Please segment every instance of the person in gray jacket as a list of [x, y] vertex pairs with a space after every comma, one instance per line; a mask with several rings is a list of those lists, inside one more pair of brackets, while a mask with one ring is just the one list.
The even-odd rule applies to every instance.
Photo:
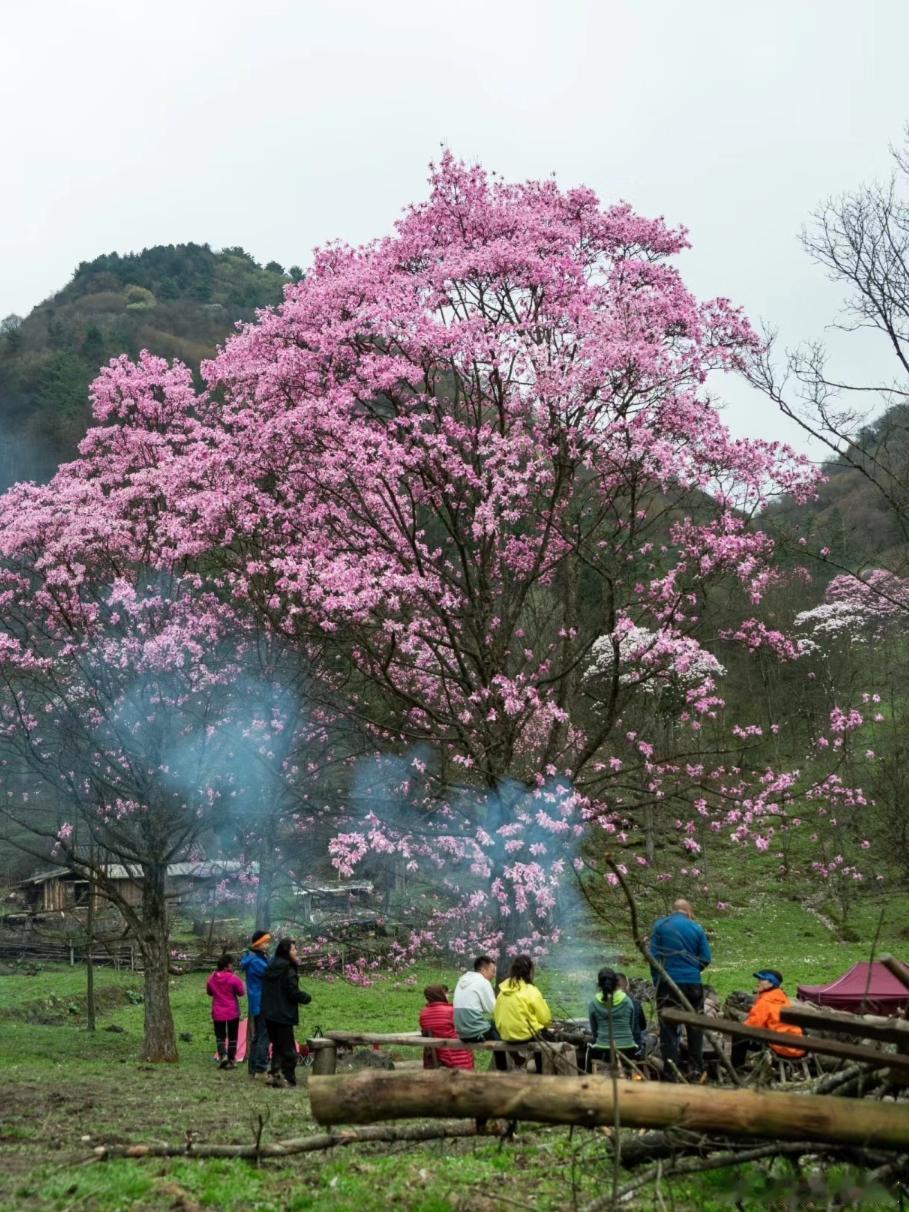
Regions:
[[[495, 994], [492, 983], [496, 973], [496, 963], [490, 956], [482, 955], [474, 960], [473, 969], [463, 974], [457, 982], [452, 1000], [454, 1008], [454, 1022], [459, 1038], [466, 1042], [477, 1042], [487, 1040], [497, 1040], [501, 1038], [492, 1020], [495, 1004]], [[493, 1053], [496, 1068], [501, 1071], [507, 1070], [507, 1055], [497, 1051]]]

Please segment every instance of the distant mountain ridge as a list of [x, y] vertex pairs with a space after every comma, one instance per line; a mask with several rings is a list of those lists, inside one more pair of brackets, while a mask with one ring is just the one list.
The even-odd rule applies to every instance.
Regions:
[[196, 371], [239, 322], [253, 319], [256, 309], [280, 303], [284, 285], [303, 276], [297, 266], [286, 270], [274, 260], [262, 266], [239, 246], [215, 251], [205, 244], [158, 245], [130, 254], [109, 253], [79, 264], [69, 283], [22, 318], [12, 315], [0, 322], [0, 491], [18, 479], [49, 479], [59, 462], [72, 458], [89, 422], [88, 387], [102, 365], [122, 352], [135, 357], [142, 348], [168, 358], [180, 358]]

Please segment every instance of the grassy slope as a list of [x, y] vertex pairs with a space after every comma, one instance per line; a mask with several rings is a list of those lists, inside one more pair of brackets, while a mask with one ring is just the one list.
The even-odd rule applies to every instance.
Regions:
[[[0, 1206], [7, 1208], [98, 1209], [142, 1208], [381, 1209], [394, 1206], [421, 1210], [509, 1208], [515, 1198], [526, 1208], [555, 1209], [569, 1206], [573, 1171], [582, 1206], [600, 1192], [609, 1175], [605, 1142], [599, 1135], [524, 1128], [518, 1145], [504, 1149], [493, 1143], [452, 1143], [382, 1152], [379, 1147], [252, 1167], [243, 1162], [125, 1161], [86, 1168], [75, 1166], [97, 1142], [183, 1139], [188, 1129], [211, 1141], [249, 1142], [260, 1114], [266, 1116], [266, 1139], [300, 1135], [313, 1128], [305, 1090], [273, 1092], [252, 1084], [243, 1073], [221, 1073], [212, 1066], [210, 1024], [202, 974], [174, 980], [173, 999], [178, 1031], [192, 1033], [177, 1067], [150, 1067], [136, 1062], [143, 1008], [125, 1000], [126, 990], [138, 988], [136, 975], [98, 972], [105, 1005], [97, 1034], [89, 1037], [68, 1005], [79, 1009], [84, 977], [79, 968], [0, 976]], [[838, 943], [798, 902], [757, 893], [747, 905], [709, 920], [717, 955], [713, 978], [721, 994], [747, 985], [757, 963], [774, 963], [790, 975], [790, 984], [833, 977], [869, 951], [864, 945]], [[412, 1027], [422, 1001], [418, 990], [431, 979], [453, 982], [456, 971], [427, 968], [412, 974], [412, 983], [392, 979], [366, 990], [339, 982], [309, 981], [315, 1002], [304, 1014], [304, 1032], [314, 1026], [387, 1030]], [[577, 966], [541, 975], [552, 1001], [565, 1012], [582, 1013], [591, 975]], [[731, 1198], [725, 1177], [675, 1191], [676, 1207], [728, 1208]], [[878, 948], [902, 951], [906, 900], [890, 898]], [[784, 1206], [756, 1193], [742, 1195], [742, 1208]], [[873, 932], [881, 904], [868, 903], [862, 911]], [[59, 1025], [23, 1022], [34, 1016], [63, 1020]], [[605, 950], [627, 950], [627, 940], [616, 939]], [[125, 1028], [123, 1035], [102, 1030], [111, 1023]], [[651, 1207], [649, 1195], [636, 1207]]]

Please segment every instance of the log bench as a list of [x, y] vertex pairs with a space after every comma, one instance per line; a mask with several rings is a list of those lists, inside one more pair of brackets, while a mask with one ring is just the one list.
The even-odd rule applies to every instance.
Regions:
[[430, 1049], [434, 1052], [439, 1049], [461, 1049], [476, 1052], [499, 1052], [563, 1057], [571, 1059], [571, 1072], [578, 1072], [574, 1060], [574, 1045], [542, 1040], [538, 1042], [515, 1044], [498, 1041], [467, 1041], [423, 1036], [417, 1032], [394, 1033], [368, 1033], [329, 1031], [324, 1036], [306, 1040], [313, 1053], [312, 1073], [318, 1075], [336, 1074], [338, 1050], [359, 1047], [407, 1048]]

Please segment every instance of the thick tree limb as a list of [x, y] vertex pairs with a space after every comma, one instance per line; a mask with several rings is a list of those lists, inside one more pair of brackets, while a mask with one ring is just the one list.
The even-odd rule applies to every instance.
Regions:
[[797, 1025], [804, 1028], [900, 1044], [909, 1044], [909, 1023], [902, 1020], [877, 1016], [859, 1015], [822, 1008], [807, 1007], [800, 1004], [781, 1009], [781, 1018], [784, 1023]]
[[709, 1024], [714, 1031], [766, 1043], [858, 1061], [877, 1068], [890, 1067], [903, 1073], [909, 1073], [909, 1056], [902, 1055], [831, 1039], [823, 1039], [811, 1036], [796, 1036], [745, 1026], [737, 1021], [721, 1018], [713, 1018], [676, 1009], [668, 1009], [661, 1012], [667, 1021], [698, 1026]]
[[898, 959], [890, 955], [884, 955], [880, 957], [880, 961], [909, 991], [909, 967]]
[[394, 1127], [367, 1127], [340, 1130], [265, 1144], [236, 1145], [195, 1143], [191, 1140], [181, 1145], [170, 1145], [155, 1143], [95, 1147], [93, 1161], [104, 1161], [112, 1158], [185, 1157], [207, 1158], [218, 1157], [257, 1158], [279, 1157], [362, 1143], [393, 1143], [455, 1138], [468, 1138], [480, 1135], [497, 1136], [497, 1131], [480, 1131], [474, 1122], [457, 1121], [448, 1123]]
[[617, 1103], [622, 1126], [676, 1128], [722, 1136], [790, 1140], [813, 1140], [887, 1150], [909, 1150], [909, 1105], [830, 1097], [596, 1078], [431, 1071], [422, 1073], [369, 1072], [347, 1077], [310, 1077], [309, 1088], [313, 1116], [321, 1123], [372, 1123], [380, 1120], [453, 1116], [612, 1127]]

